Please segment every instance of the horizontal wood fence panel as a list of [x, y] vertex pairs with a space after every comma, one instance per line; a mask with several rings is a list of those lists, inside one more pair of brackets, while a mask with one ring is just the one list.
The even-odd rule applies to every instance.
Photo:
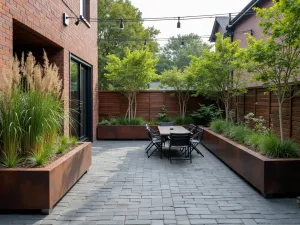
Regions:
[[[272, 127], [275, 134], [279, 136], [280, 135], [279, 122], [279, 118], [278, 114], [279, 110], [279, 106], [277, 98], [274, 93], [270, 93], [264, 88], [259, 87], [257, 88], [249, 88], [247, 93], [238, 97], [234, 98], [231, 103], [231, 109], [236, 111], [237, 119], [239, 121], [244, 121], [244, 116], [250, 112], [254, 113], [256, 117], [262, 116], [265, 120], [268, 127]], [[286, 100], [283, 105], [282, 116], [283, 114], [283, 129], [285, 138], [289, 138], [293, 139], [296, 143], [300, 144], [300, 96], [297, 96], [291, 99]]]
[[[161, 109], [164, 104], [167, 110], [167, 116], [172, 117], [179, 116], [179, 107], [178, 102], [176, 97], [172, 91], [142, 91], [137, 94], [137, 116], [143, 117], [146, 121], [150, 121], [155, 119], [158, 113], [161, 113]], [[118, 92], [112, 91], [98, 91], [99, 101], [99, 121], [109, 118], [114, 117], [118, 117], [125, 116], [126, 112], [127, 112], [128, 102], [125, 96]], [[213, 102], [204, 98], [205, 97], [191, 97], [187, 105], [187, 112], [191, 112], [195, 111], [199, 109], [199, 104], [212, 104]]]

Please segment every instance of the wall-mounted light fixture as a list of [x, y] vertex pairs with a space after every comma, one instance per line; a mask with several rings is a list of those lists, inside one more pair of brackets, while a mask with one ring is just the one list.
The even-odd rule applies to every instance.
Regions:
[[63, 13], [63, 25], [65, 26], [69, 26], [70, 22], [70, 19], [76, 19], [76, 20], [74, 24], [77, 26], [79, 25], [82, 20], [82, 17], [71, 17], [67, 15], [69, 14]]
[[69, 18], [67, 14], [65, 13], [63, 13], [63, 22], [64, 26], [68, 26], [69, 24]]

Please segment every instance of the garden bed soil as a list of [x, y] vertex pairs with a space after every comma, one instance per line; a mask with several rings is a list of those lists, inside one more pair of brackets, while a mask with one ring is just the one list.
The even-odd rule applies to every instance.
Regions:
[[91, 158], [92, 154], [91, 147], [91, 143], [87, 142], [86, 143], [82, 143], [45, 167], [39, 168], [22, 168], [0, 169], [0, 210], [41, 210], [45, 213], [49, 213], [55, 205], [87, 171], [91, 165]]
[[[149, 139], [148, 135], [146, 131], [145, 125], [98, 125], [97, 130], [97, 139], [100, 140], [147, 140]], [[152, 129], [157, 130], [157, 126], [150, 126]]]
[[281, 196], [295, 196], [300, 195], [300, 158], [282, 159], [270, 159], [252, 150], [208, 129], [209, 128], [204, 128], [204, 133], [202, 139], [202, 143], [206, 148], [247, 181], [260, 191], [262, 195], [266, 197]]

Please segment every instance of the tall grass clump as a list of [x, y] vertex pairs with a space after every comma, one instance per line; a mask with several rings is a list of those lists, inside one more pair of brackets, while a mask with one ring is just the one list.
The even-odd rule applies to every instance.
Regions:
[[13, 93], [12, 92], [10, 96], [0, 95], [0, 141], [1, 139], [0, 146], [0, 153], [1, 151], [0, 160], [0, 164], [4, 167], [10, 168], [16, 166], [20, 160], [20, 143], [19, 141], [22, 134], [22, 128], [20, 125], [20, 121], [22, 109], [22, 95], [17, 91]]
[[246, 139], [251, 131], [248, 127], [241, 125], [233, 125], [235, 126], [231, 126], [227, 129], [228, 131], [228, 133], [229, 137], [235, 140], [240, 143], [244, 143], [246, 140]]
[[214, 120], [216, 121], [212, 121], [210, 125], [210, 129], [215, 132], [220, 134], [224, 133], [225, 130], [227, 126], [226, 122], [223, 120]]
[[58, 73], [58, 68], [55, 64], [50, 64], [45, 51], [43, 54], [44, 64], [41, 65], [37, 63], [32, 53], [28, 53], [26, 60], [23, 53], [20, 61], [16, 56], [13, 60], [11, 70], [3, 75], [5, 83], [0, 86], [0, 145], [1, 165], [5, 167], [15, 167], [20, 161], [29, 162], [33, 165], [44, 165], [56, 151], [54, 150], [58, 140], [58, 135], [61, 131], [64, 115], [61, 90], [62, 88], [62, 83]]
[[46, 142], [50, 144], [54, 144], [56, 140], [56, 137], [60, 130], [62, 125], [63, 117], [63, 107], [62, 103], [53, 96], [36, 91], [30, 91], [25, 94], [26, 103], [24, 112], [22, 116], [22, 126], [24, 130], [24, 134], [22, 137], [22, 145], [25, 151], [29, 152], [31, 151], [35, 152], [39, 152], [43, 150], [44, 144]]
[[259, 147], [261, 152], [268, 157], [277, 158], [290, 158], [299, 157], [299, 152], [296, 144], [291, 140], [286, 140], [282, 141], [277, 137], [274, 135], [270, 135], [262, 137]]
[[265, 135], [264, 134], [254, 133], [256, 132], [252, 132], [246, 137], [245, 142], [246, 144], [256, 150], [257, 150], [261, 142], [262, 138], [264, 138]]

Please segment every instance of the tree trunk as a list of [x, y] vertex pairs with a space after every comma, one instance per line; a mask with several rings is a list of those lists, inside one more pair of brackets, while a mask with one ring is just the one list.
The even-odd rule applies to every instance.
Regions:
[[134, 118], [133, 116], [134, 120], [136, 117], [137, 103], [136, 97], [136, 93], [134, 93], [134, 104], [135, 108], [134, 113]]
[[280, 134], [281, 142], [283, 142], [284, 138], [283, 132], [283, 128], [282, 113], [282, 105], [283, 103], [279, 100], [278, 99], [279, 107], [279, 118], [280, 130]]
[[229, 116], [229, 105], [228, 101], [224, 101], [225, 111], [225, 121], [228, 122]]

